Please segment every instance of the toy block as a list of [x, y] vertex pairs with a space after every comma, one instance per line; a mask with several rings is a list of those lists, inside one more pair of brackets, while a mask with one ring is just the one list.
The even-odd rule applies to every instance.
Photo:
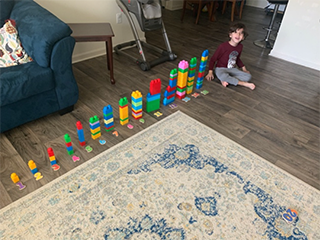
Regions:
[[[149, 112], [154, 111], [160, 109], [160, 98], [158, 98], [158, 99], [150, 101], [147, 101], [146, 104], [146, 110], [149, 114]], [[150, 94], [149, 92], [148, 95]]]
[[164, 98], [163, 101], [163, 105], [165, 105], [165, 106], [171, 103], [176, 99], [174, 98], [169, 98], [171, 99]]
[[132, 105], [131, 103], [132, 111], [132, 116], [136, 119], [138, 119], [142, 117], [142, 94], [138, 90], [133, 92], [132, 93]]
[[146, 98], [147, 102], [150, 101], [152, 101], [159, 100], [161, 96], [159, 95], [161, 94], [150, 95], [152, 94], [148, 93]]
[[38, 172], [36, 165], [33, 160], [29, 160], [28, 164], [29, 168], [33, 175], [34, 174]]
[[20, 180], [17, 174], [16, 173], [12, 173], [11, 176], [11, 181], [12, 179], [13, 183], [16, 183], [20, 181]]
[[128, 101], [126, 97], [119, 99], [119, 112], [120, 124], [123, 125], [127, 123], [128, 123], [129, 116], [128, 109]]
[[77, 129], [77, 132], [79, 140], [79, 144], [82, 146], [86, 145], [85, 144], [85, 141], [83, 129], [82, 125], [80, 121], [77, 121], [76, 125]]
[[69, 155], [72, 155], [74, 153], [71, 140], [70, 136], [67, 134], [65, 134], [64, 137], [66, 145], [66, 148]]
[[96, 116], [89, 118], [90, 131], [92, 139], [94, 140], [101, 136], [100, 120], [98, 120], [100, 119]]
[[155, 79], [150, 82], [150, 91], [149, 91], [151, 95], [160, 94], [161, 90], [161, 82], [160, 78], [156, 79]]
[[47, 150], [49, 157], [49, 158], [51, 165], [56, 164], [56, 159], [52, 148], [48, 148]]
[[111, 105], [110, 105], [103, 107], [104, 121], [104, 127], [107, 132], [112, 130], [114, 129], [114, 125], [113, 112]]

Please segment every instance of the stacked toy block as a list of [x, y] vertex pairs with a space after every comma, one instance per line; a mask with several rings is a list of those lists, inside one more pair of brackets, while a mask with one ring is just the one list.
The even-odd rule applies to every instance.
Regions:
[[52, 148], [48, 148], [47, 150], [49, 157], [51, 166], [52, 165], [53, 165], [57, 164], [55, 156]]
[[186, 96], [186, 89], [188, 73], [188, 69], [189, 65], [187, 61], [183, 60], [179, 62], [178, 69], [178, 76], [177, 81], [176, 96], [177, 98], [182, 99]]
[[99, 118], [96, 116], [89, 118], [89, 120], [90, 130], [92, 139], [94, 140], [100, 137], [101, 137], [101, 131]]
[[133, 91], [131, 96], [132, 104], [132, 116], [136, 119], [138, 119], [142, 117], [142, 93], [137, 90], [135, 91]]
[[113, 110], [111, 106], [112, 105], [107, 105], [109, 106], [105, 106], [103, 109], [104, 123], [104, 127], [107, 132], [108, 132], [114, 129], [114, 123], [113, 114]]
[[150, 91], [147, 95], [146, 100], [146, 111], [149, 112], [157, 110], [161, 109], [160, 108], [161, 89], [161, 80], [159, 79], [155, 79], [150, 82]]
[[74, 152], [70, 136], [67, 134], [65, 134], [64, 137], [67, 151], [69, 155], [75, 154], [74, 153]]
[[194, 82], [196, 69], [197, 62], [197, 58], [195, 57], [190, 60], [188, 75], [187, 83], [187, 87], [186, 94], [188, 94], [192, 93], [193, 89]]
[[80, 121], [77, 121], [76, 125], [77, 129], [78, 139], [79, 137], [79, 143], [81, 146], [85, 146], [86, 142], [85, 141], [83, 129], [82, 125]]
[[207, 63], [209, 52], [210, 51], [206, 50], [202, 53], [201, 61], [199, 67], [198, 76], [196, 85], [196, 89], [200, 89], [201, 88], [203, 84], [203, 80], [204, 76]]
[[127, 124], [129, 121], [128, 105], [128, 101], [126, 97], [119, 99], [119, 110], [120, 120], [120, 124], [123, 125]]
[[171, 103], [175, 100], [176, 91], [177, 83], [177, 78], [178, 72], [177, 74], [177, 69], [172, 69], [170, 73], [169, 86], [167, 87], [165, 92], [164, 95], [163, 103], [165, 106]]
[[37, 167], [36, 166], [36, 165], [33, 160], [29, 160], [28, 165], [30, 170], [32, 174], [36, 174], [38, 171]]

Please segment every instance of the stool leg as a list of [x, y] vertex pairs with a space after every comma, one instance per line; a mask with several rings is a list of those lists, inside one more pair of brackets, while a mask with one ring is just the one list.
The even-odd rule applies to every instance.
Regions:
[[273, 45], [269, 40], [270, 35], [273, 27], [274, 21], [276, 17], [279, 8], [279, 4], [275, 4], [274, 12], [268, 28], [267, 27], [267, 32], [266, 36], [264, 40], [258, 40], [254, 41], [254, 44], [257, 46], [264, 48], [273, 48]]
[[233, 1], [232, 5], [231, 18], [232, 23], [234, 20], [234, 16], [236, 4], [236, 1]]

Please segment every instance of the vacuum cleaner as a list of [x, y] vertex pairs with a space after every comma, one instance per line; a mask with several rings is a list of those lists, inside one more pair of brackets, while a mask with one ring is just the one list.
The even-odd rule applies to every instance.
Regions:
[[[148, 71], [153, 67], [164, 62], [174, 60], [178, 57], [172, 52], [168, 38], [162, 19], [161, 6], [158, 0], [116, 0], [118, 5], [126, 16], [128, 20], [132, 30], [135, 40], [120, 44], [114, 47], [115, 52], [118, 54], [124, 54], [129, 58], [134, 60], [140, 67], [144, 71]], [[166, 51], [160, 48], [142, 41], [140, 40], [133, 20], [132, 15], [136, 17], [138, 24], [139, 22], [140, 27], [143, 32], [157, 30], [162, 28], [162, 33], [166, 47]], [[147, 61], [142, 47], [145, 47], [155, 51], [161, 54], [160, 57], [150, 61]], [[136, 58], [121, 50], [121, 49], [132, 46], [136, 46], [138, 48], [141, 58]]]

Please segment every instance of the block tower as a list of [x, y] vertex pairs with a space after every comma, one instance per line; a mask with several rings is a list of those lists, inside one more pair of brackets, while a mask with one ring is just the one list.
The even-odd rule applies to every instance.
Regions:
[[75, 154], [74, 153], [74, 152], [70, 136], [67, 134], [65, 134], [64, 137], [67, 151], [69, 155]]
[[128, 101], [126, 97], [119, 99], [119, 110], [120, 120], [120, 124], [123, 125], [127, 124], [129, 121], [128, 105]]
[[152, 111], [159, 110], [160, 108], [161, 89], [161, 80], [159, 79], [155, 79], [150, 82], [150, 91], [147, 95], [146, 100], [146, 110], [148, 113]]
[[190, 60], [188, 75], [187, 82], [187, 87], [186, 94], [191, 94], [193, 90], [193, 88], [195, 76], [197, 62], [197, 58], [195, 57]]
[[136, 119], [138, 119], [142, 117], [142, 93], [137, 90], [135, 91], [133, 91], [131, 96], [132, 104], [132, 116]]
[[107, 132], [108, 132], [114, 129], [114, 123], [113, 114], [113, 110], [111, 106], [112, 105], [107, 105], [109, 106], [105, 106], [103, 109], [104, 123], [104, 127]]
[[169, 81], [169, 87], [168, 85], [164, 94], [163, 105], [165, 105], [165, 106], [171, 103], [175, 100], [176, 91], [177, 83], [177, 78], [178, 72], [177, 74], [177, 69], [173, 69], [172, 71], [171, 69]]
[[30, 170], [32, 174], [34, 174], [38, 172], [38, 170], [36, 166], [36, 165], [33, 160], [29, 160], [28, 165]]
[[188, 73], [188, 67], [189, 65], [187, 61], [183, 60], [179, 62], [178, 69], [177, 87], [176, 92], [176, 97], [180, 99], [182, 99], [185, 97], [186, 93], [186, 89]]
[[81, 146], [85, 146], [86, 142], [85, 141], [83, 129], [82, 125], [80, 121], [77, 121], [76, 125], [77, 129], [78, 139], [79, 137], [79, 143]]
[[51, 165], [53, 165], [57, 164], [55, 156], [52, 148], [48, 148], [47, 150], [49, 157]]
[[205, 50], [202, 54], [201, 61], [199, 67], [198, 76], [196, 85], [196, 89], [200, 89], [201, 88], [203, 84], [203, 80], [204, 76], [207, 63], [209, 51], [207, 50]]
[[89, 120], [90, 130], [92, 139], [94, 140], [100, 137], [101, 137], [101, 131], [99, 118], [96, 116], [89, 118]]

